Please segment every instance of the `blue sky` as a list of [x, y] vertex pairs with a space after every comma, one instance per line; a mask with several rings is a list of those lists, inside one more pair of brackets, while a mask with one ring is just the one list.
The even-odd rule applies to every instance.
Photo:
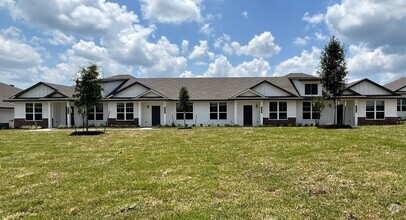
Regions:
[[137, 77], [212, 77], [243, 76], [279, 76], [294, 72], [301, 72], [316, 75], [321, 51], [332, 35], [336, 35], [345, 44], [349, 72], [348, 81], [367, 78], [382, 84], [406, 75], [406, 1], [398, 0], [377, 1], [369, 0], [295, 1], [291, 0], [277, 1], [259, 0], [255, 1], [207, 0], [142, 0], [138, 1], [78, 0], [0, 0], [0, 81], [25, 88], [39, 81], [71, 85], [79, 67], [95, 61], [102, 67], [103, 75], [131, 74]]

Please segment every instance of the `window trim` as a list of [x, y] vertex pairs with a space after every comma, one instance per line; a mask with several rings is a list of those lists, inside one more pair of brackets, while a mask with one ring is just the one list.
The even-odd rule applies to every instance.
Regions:
[[[194, 115], [193, 110], [194, 112], [194, 107], [193, 107], [194, 105], [192, 101], [190, 104], [192, 111], [190, 112], [186, 111], [184, 116], [183, 115], [184, 112], [178, 112], [178, 108], [179, 102], [177, 102], [175, 106], [176, 108], [176, 115], [175, 113], [176, 117], [175, 116], [176, 120], [194, 120]], [[180, 115], [181, 113], [183, 118], [184, 117], [186, 117], [186, 119], [180, 118], [182, 119], [178, 118], [179, 113]], [[193, 115], [192, 116], [192, 118], [190, 119], [187, 118], [188, 113], [189, 114]]]
[[[132, 121], [136, 118], [134, 117], [135, 115], [135, 111], [134, 113], [135, 107], [133, 106], [135, 106], [133, 102], [117, 102], [116, 105], [116, 120], [119, 121]], [[124, 106], [124, 112], [118, 112], [118, 106], [119, 104], [123, 104]], [[127, 104], [131, 104], [133, 105], [132, 108], [133, 109], [132, 112], [127, 112]], [[118, 114], [122, 114], [124, 115], [124, 119], [118, 119]], [[127, 119], [127, 114], [131, 114], [133, 115], [132, 119]]]
[[[365, 120], [384, 120], [386, 119], [385, 110], [385, 101], [383, 100], [367, 100], [365, 103]], [[368, 111], [367, 108], [367, 102], [373, 102], [374, 106], [373, 104], [374, 110], [372, 111]], [[383, 111], [381, 110], [378, 111], [377, 109], [377, 105], [376, 103], [378, 102], [383, 102], [383, 106], [384, 110]], [[367, 113], [369, 112], [373, 112], [374, 116], [374, 118], [367, 118]], [[383, 112], [384, 117], [382, 118], [377, 118], [377, 113], [381, 113]]]
[[401, 98], [403, 99], [397, 99], [397, 111], [400, 112], [406, 112], [406, 98]]
[[[93, 117], [93, 119], [88, 119], [91, 121], [104, 121], [104, 107], [103, 103], [99, 103], [99, 106], [100, 104], [102, 110], [101, 112], [97, 112], [96, 110], [98, 106], [92, 106], [90, 110], [92, 110], [88, 112], [88, 118], [91, 114], [95, 115]], [[102, 119], [97, 119], [97, 115], [99, 115], [102, 114]]]
[[[227, 120], [228, 116], [228, 111], [227, 113], [228, 106], [227, 102], [209, 102], [209, 120]], [[227, 111], [220, 111], [220, 104], [225, 104], [226, 110]], [[216, 104], [216, 111], [211, 111], [211, 106], [212, 104]], [[220, 118], [220, 114], [225, 114], [226, 116], [226, 118]], [[214, 119], [211, 118], [212, 114], [216, 114], [216, 118]]]
[[[42, 102], [28, 102], [30, 103], [25, 103], [25, 121], [42, 121], [43, 119], [42, 115], [43, 113], [43, 106]], [[28, 112], [27, 114], [27, 104], [31, 104], [32, 106], [32, 112]], [[41, 111], [37, 111], [37, 109], [36, 105], [41, 105]], [[32, 115], [32, 119], [27, 119], [27, 115]], [[37, 119], [36, 115], [41, 115], [41, 117]]]
[[[281, 120], [288, 120], [288, 114], [287, 116], [288, 110], [288, 102], [286, 101], [270, 101], [268, 105], [269, 109], [269, 120], [274, 120], [272, 121]], [[280, 103], [286, 103], [286, 111], [280, 111]], [[275, 111], [271, 111], [270, 108], [271, 110], [270, 106], [271, 108], [271, 103], [278, 103], [276, 104], [277, 106], [277, 110]], [[277, 118], [275, 119], [271, 119], [270, 113], [271, 115], [271, 113], [275, 114], [275, 113], [277, 114]], [[280, 116], [281, 113], [286, 113], [286, 117], [285, 119], [281, 119]]]
[[[319, 119], [321, 118], [320, 111], [321, 110], [315, 110], [313, 109], [313, 105], [311, 101], [306, 101], [302, 102], [302, 120], [314, 120]], [[303, 110], [304, 104], [305, 103], [310, 103], [310, 111], [305, 111]], [[308, 113], [310, 114], [310, 118], [305, 119], [304, 117], [304, 113]], [[318, 113], [319, 114], [319, 118], [317, 118], [313, 117], [315, 113]]]
[[[318, 92], [318, 86], [320, 86], [316, 83], [306, 83], [305, 86], [304, 91], [305, 89], [304, 94], [306, 95], [313, 96], [311, 95], [316, 95], [320, 94]], [[305, 88], [308, 86], [310, 86], [310, 93], [307, 93], [307, 89]], [[316, 93], [313, 93], [314, 85], [316, 88]]]

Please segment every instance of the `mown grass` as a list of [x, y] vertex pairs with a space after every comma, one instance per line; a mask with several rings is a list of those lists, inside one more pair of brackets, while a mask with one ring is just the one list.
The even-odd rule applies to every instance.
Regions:
[[91, 218], [128, 219], [315, 219], [402, 219], [406, 214], [406, 125], [361, 127], [349, 130], [328, 130], [304, 127], [252, 128], [197, 128], [190, 130], [166, 129], [142, 130], [107, 130], [106, 134], [98, 136], [69, 136], [70, 131], [64, 130], [44, 132], [17, 130], [0, 130], [0, 218], [9, 219], [29, 218], [42, 219], [56, 218], [61, 219], [87, 219]]

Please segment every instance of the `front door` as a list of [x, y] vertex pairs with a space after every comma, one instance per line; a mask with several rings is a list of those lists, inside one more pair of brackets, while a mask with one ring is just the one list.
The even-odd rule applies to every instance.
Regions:
[[337, 123], [338, 125], [342, 125], [343, 123], [343, 105], [338, 105], [337, 108]]
[[161, 124], [160, 117], [160, 106], [153, 106], [151, 107], [152, 111], [152, 126], [156, 126]]
[[244, 105], [243, 108], [243, 125], [246, 126], [250, 126], [254, 125], [252, 123], [253, 114], [252, 116], [252, 105]]

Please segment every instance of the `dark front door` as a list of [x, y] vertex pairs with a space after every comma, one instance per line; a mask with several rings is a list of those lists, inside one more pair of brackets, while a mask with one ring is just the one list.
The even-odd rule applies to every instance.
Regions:
[[160, 117], [160, 106], [153, 106], [151, 107], [152, 109], [152, 126], [156, 126], [161, 124]]
[[243, 108], [243, 125], [246, 126], [250, 126], [254, 125], [252, 123], [253, 114], [252, 116], [252, 106], [250, 105], [244, 105]]
[[342, 125], [343, 123], [343, 105], [338, 105], [337, 108], [337, 123], [338, 125]]
[[71, 121], [71, 125], [74, 126], [75, 126], [74, 113], [74, 108], [75, 107], [71, 106], [71, 115], [70, 113]]

